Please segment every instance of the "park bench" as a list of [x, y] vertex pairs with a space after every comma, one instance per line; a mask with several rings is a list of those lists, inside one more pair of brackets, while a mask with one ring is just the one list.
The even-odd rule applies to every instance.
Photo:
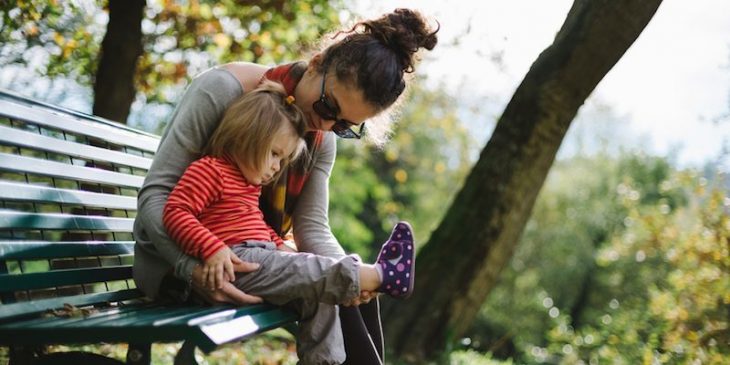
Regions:
[[194, 353], [196, 347], [207, 353], [226, 343], [237, 341], [274, 328], [292, 325], [296, 319], [294, 313], [269, 304], [242, 307], [197, 305], [147, 300], [134, 285], [132, 278], [133, 246], [132, 226], [137, 207], [136, 198], [159, 142], [159, 137], [108, 120], [36, 101], [5, 90], [0, 91], [0, 346], [5, 347], [11, 364], [50, 363], [103, 364], [120, 362], [100, 355], [77, 351], [43, 354], [46, 344], [125, 343], [129, 345], [126, 360], [130, 364], [150, 363], [151, 344], [157, 342], [184, 342], [175, 359], [176, 364], [195, 363]]

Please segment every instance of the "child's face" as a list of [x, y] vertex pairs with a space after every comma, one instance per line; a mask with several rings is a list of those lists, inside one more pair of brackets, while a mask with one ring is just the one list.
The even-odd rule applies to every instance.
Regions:
[[282, 162], [291, 156], [297, 146], [298, 140], [291, 127], [286, 127], [280, 129], [275, 136], [273, 142], [271, 150], [266, 158], [265, 162], [258, 171], [241, 166], [241, 172], [248, 182], [255, 185], [264, 185], [272, 181], [273, 177], [282, 169]]

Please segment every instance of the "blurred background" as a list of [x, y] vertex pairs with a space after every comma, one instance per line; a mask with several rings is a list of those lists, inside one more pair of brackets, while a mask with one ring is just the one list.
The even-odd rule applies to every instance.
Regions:
[[[467, 334], [448, 349], [451, 364], [685, 364], [730, 364], [730, 233], [728, 185], [730, 121], [730, 2], [709, 0], [698, 3], [666, 1], [634, 44], [586, 100], [566, 136], [516, 250]], [[437, 1], [195, 1], [147, 0], [141, 25], [143, 48], [133, 83], [136, 91], [125, 123], [159, 135], [191, 77], [212, 66], [234, 60], [272, 64], [305, 59], [315, 51], [320, 35], [364, 17], [373, 17], [398, 7], [414, 7], [440, 24], [439, 46], [424, 55], [390, 141], [382, 150], [354, 141], [340, 140], [331, 183], [330, 224], [345, 249], [371, 260], [397, 220], [410, 220], [421, 243], [427, 242], [491, 135], [499, 117], [534, 60], [550, 45], [572, 5], [572, 0], [451, 2]], [[108, 1], [82, 0], [52, 1], [1, 2], [0, 45], [0, 88], [87, 113], [93, 113], [99, 51], [109, 23]], [[266, 341], [252, 341], [244, 351], [232, 346], [199, 359], [204, 363], [296, 363], [290, 337], [276, 335]]]

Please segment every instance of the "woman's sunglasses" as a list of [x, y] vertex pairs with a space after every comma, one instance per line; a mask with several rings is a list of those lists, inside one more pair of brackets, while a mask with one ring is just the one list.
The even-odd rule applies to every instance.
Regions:
[[336, 115], [340, 113], [337, 107], [330, 104], [325, 95], [325, 90], [326, 70], [324, 71], [322, 81], [321, 94], [319, 99], [313, 103], [313, 110], [322, 118], [326, 120], [334, 120], [335, 122], [331, 130], [340, 138], [353, 138], [360, 139], [362, 135], [364, 127], [364, 123], [360, 124], [358, 132], [355, 132], [351, 127], [356, 125], [356, 124], [344, 119], [338, 119]]

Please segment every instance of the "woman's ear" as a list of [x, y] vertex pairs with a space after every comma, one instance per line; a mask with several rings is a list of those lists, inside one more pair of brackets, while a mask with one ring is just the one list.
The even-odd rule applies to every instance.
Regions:
[[317, 53], [313, 56], [312, 56], [309, 62], [307, 67], [307, 71], [315, 71], [315, 73], [321, 64], [322, 60], [322, 55], [321, 53]]

